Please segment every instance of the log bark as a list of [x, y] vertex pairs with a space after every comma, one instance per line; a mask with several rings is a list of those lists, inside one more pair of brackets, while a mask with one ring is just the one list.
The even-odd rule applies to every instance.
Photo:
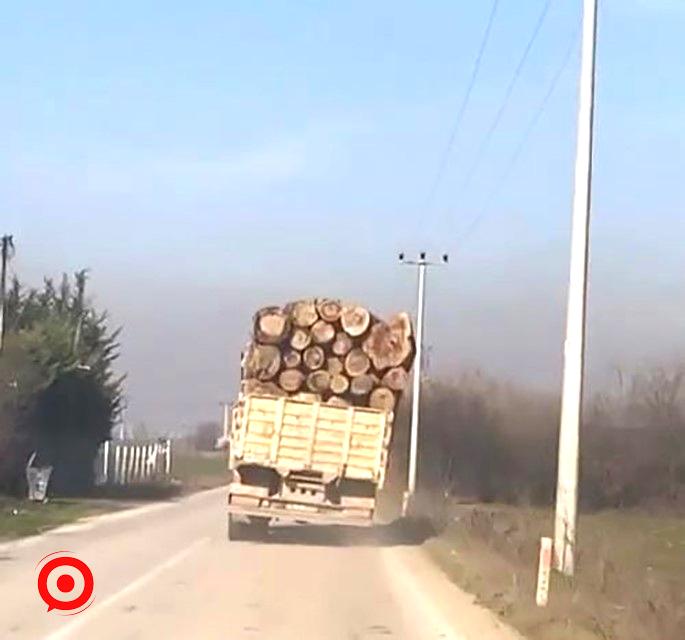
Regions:
[[267, 381], [273, 379], [279, 371], [281, 363], [281, 355], [278, 347], [271, 345], [266, 345], [252, 344], [246, 358], [245, 369], [245, 373], [248, 378], [255, 378], [261, 381]]
[[332, 341], [335, 336], [335, 329], [332, 324], [323, 320], [318, 320], [311, 328], [310, 330], [313, 341], [318, 344], [326, 344]]
[[353, 395], [360, 396], [364, 396], [370, 393], [373, 389], [374, 383], [372, 376], [366, 374], [365, 374], [351, 378], [350, 390]]
[[296, 392], [301, 388], [306, 375], [297, 369], [286, 369], [279, 374], [279, 386], [288, 393], [292, 393]]
[[340, 374], [344, 372], [344, 366], [343, 362], [340, 358], [334, 357], [330, 357], [327, 361], [327, 369], [331, 375], [336, 375]]
[[343, 332], [339, 332], [336, 336], [335, 340], [333, 344], [332, 349], [333, 353], [337, 356], [345, 356], [353, 347], [353, 342], [349, 335]]
[[347, 305], [343, 307], [341, 318], [341, 324], [344, 332], [353, 337], [358, 337], [364, 334], [368, 329], [370, 324], [371, 318], [369, 311], [363, 307], [354, 305]]
[[359, 376], [368, 372], [371, 363], [369, 358], [362, 349], [356, 348], [347, 353], [344, 363], [345, 370], [350, 376], [354, 377]]
[[307, 388], [313, 393], [322, 394], [329, 390], [331, 381], [331, 376], [326, 370], [318, 370], [309, 374], [306, 379]]
[[317, 370], [321, 368], [325, 362], [325, 351], [319, 346], [313, 346], [306, 349], [303, 354], [303, 361], [305, 366], [311, 371]]
[[409, 376], [408, 372], [402, 367], [395, 367], [388, 370], [382, 378], [382, 384], [391, 390], [400, 392], [405, 390], [408, 386]]
[[296, 399], [308, 402], [319, 402], [323, 399], [320, 394], [305, 392], [299, 392], [292, 397]]
[[377, 370], [382, 371], [388, 368], [397, 367], [407, 363], [411, 364], [410, 359], [412, 352], [412, 342], [403, 325], [399, 324], [392, 326], [383, 322], [378, 322], [372, 328], [368, 336], [363, 343], [363, 350], [369, 357]]
[[302, 356], [300, 352], [292, 349], [287, 349], [282, 353], [282, 358], [284, 366], [289, 369], [293, 369], [299, 367], [302, 360]]
[[347, 392], [350, 386], [349, 378], [342, 374], [336, 374], [331, 376], [330, 383], [330, 389], [334, 394], [341, 395]]
[[290, 314], [294, 324], [299, 327], [306, 328], [311, 327], [319, 318], [315, 302], [312, 300], [301, 300], [292, 304], [290, 308]]
[[327, 322], [334, 323], [339, 320], [342, 312], [342, 306], [340, 301], [332, 299], [321, 299], [317, 301], [317, 309], [321, 318]]
[[305, 329], [299, 328], [295, 328], [292, 333], [290, 340], [290, 346], [294, 349], [298, 351], [302, 351], [310, 345], [311, 341], [311, 336], [309, 332]]
[[288, 333], [290, 323], [287, 313], [278, 307], [272, 306], [261, 309], [255, 314], [254, 321], [254, 334], [258, 341], [265, 344], [277, 344], [281, 342]]
[[325, 403], [333, 406], [346, 407], [350, 407], [351, 403], [347, 400], [338, 396], [331, 396]]
[[263, 382], [253, 378], [243, 380], [241, 386], [243, 394], [271, 395], [281, 397], [282, 397], [288, 394], [274, 382]]
[[391, 390], [386, 387], [378, 387], [372, 391], [369, 398], [369, 407], [389, 411], [393, 411], [395, 407], [396, 401], [395, 395], [392, 390]]

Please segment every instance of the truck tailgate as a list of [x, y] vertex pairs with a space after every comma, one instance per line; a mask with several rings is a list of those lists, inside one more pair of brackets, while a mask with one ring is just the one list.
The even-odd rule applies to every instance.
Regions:
[[391, 430], [391, 415], [381, 410], [359, 407], [341, 407], [292, 398], [250, 394], [244, 397], [234, 410], [232, 442], [233, 446], [232, 456], [243, 464], [257, 464], [284, 470], [311, 470], [327, 475], [370, 480], [382, 485]]

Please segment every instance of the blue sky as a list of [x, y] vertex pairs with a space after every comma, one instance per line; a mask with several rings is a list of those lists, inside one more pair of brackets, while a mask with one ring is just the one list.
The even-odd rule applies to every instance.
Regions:
[[[413, 273], [396, 265], [396, 251], [450, 251], [452, 266], [430, 275], [429, 341], [434, 347], [433, 367], [443, 374], [477, 366], [493, 374], [552, 388], [558, 387], [565, 302], [574, 144], [578, 55], [576, 46], [548, 105], [505, 182], [500, 179], [575, 36], [582, 3], [554, 1], [499, 127], [468, 186], [463, 184], [545, 0], [501, 0], [482, 68], [436, 197], [428, 197], [462, 98], [491, 4], [483, 2], [65, 2], [17, 3], [5, 8], [0, 31], [0, 114], [6, 130], [0, 150], [1, 231], [14, 233], [19, 251], [13, 266], [28, 282], [84, 266], [92, 268], [91, 292], [124, 328], [123, 367], [129, 372], [130, 418], [161, 425], [216, 415], [216, 402], [234, 393], [238, 352], [255, 306], [309, 294], [347, 295], [381, 311], [413, 307]], [[685, 346], [685, 310], [683, 306], [685, 167], [684, 2], [673, 0], [600, 0], [595, 194], [589, 344], [590, 371], [598, 386], [610, 367], [675, 357]], [[480, 211], [483, 219], [467, 237], [462, 237]]]

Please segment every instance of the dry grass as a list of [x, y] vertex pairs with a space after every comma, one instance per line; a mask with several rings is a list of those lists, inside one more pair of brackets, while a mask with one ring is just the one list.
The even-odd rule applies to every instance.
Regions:
[[193, 450], [176, 450], [173, 455], [172, 472], [173, 478], [181, 483], [183, 493], [212, 488], [226, 484], [230, 481], [227, 456], [225, 452], [201, 452]]
[[60, 525], [72, 522], [84, 517], [118, 509], [134, 507], [146, 501], [172, 499], [180, 494], [193, 492], [220, 486], [228, 482], [227, 460], [224, 452], [199, 452], [189, 449], [174, 452], [172, 472], [173, 482], [169, 483], [95, 487], [87, 495], [73, 498], [52, 498], [45, 504], [0, 495], [0, 540], [8, 539], [37, 534]]
[[39, 534], [47, 530], [76, 520], [88, 516], [94, 515], [115, 509], [120, 507], [110, 502], [91, 500], [69, 499], [53, 499], [44, 504], [0, 496], [0, 540], [11, 539], [26, 536]]
[[580, 544], [577, 575], [573, 582], [554, 576], [549, 607], [538, 609], [534, 603], [536, 567], [539, 538], [552, 532], [551, 511], [508, 507], [479, 506], [455, 508], [450, 515], [450, 523], [440, 537], [428, 543], [430, 552], [454, 580], [527, 636], [534, 640], [596, 639], [617, 640], [682, 640], [685, 636], [685, 519], [650, 515], [645, 513], [609, 511], [581, 517], [579, 528]]

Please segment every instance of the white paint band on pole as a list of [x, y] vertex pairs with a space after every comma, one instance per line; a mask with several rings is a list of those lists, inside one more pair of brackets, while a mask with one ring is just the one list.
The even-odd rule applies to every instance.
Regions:
[[538, 607], [546, 607], [548, 603], [552, 557], [552, 539], [547, 537], [542, 537], [540, 541], [539, 563], [538, 568], [536, 598], [536, 603]]

